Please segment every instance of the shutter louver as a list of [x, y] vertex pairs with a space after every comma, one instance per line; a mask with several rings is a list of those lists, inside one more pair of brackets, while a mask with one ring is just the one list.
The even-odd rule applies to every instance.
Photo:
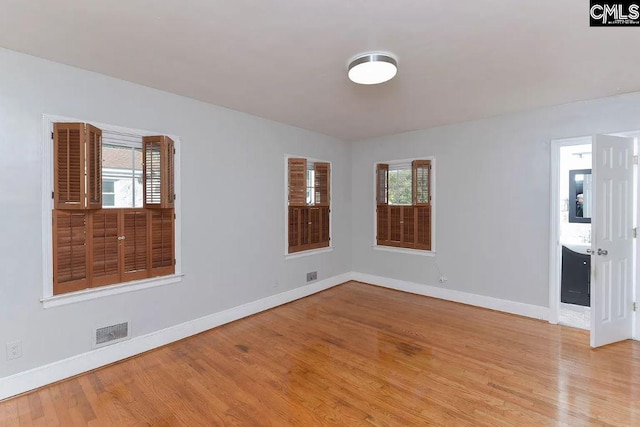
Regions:
[[325, 163], [317, 162], [314, 164], [315, 186], [315, 206], [329, 206], [330, 202], [329, 198], [330, 192], [330, 163]]
[[377, 164], [376, 169], [376, 199], [377, 205], [388, 205], [388, 180], [389, 164]]
[[288, 196], [289, 206], [306, 206], [307, 176], [307, 161], [303, 158], [288, 158]]
[[91, 261], [91, 287], [97, 287], [120, 282], [119, 255], [119, 236], [118, 232], [119, 212], [116, 210], [100, 210], [94, 211], [90, 214], [90, 222], [92, 231], [91, 252], [92, 256]]
[[144, 210], [130, 209], [122, 210], [122, 232], [121, 232], [123, 251], [122, 257], [123, 267], [123, 280], [134, 280], [148, 277], [148, 211]]
[[53, 291], [55, 295], [87, 288], [87, 214], [84, 212], [53, 210], [53, 235], [54, 257], [53, 276], [54, 282]]
[[158, 276], [172, 274], [175, 272], [174, 258], [175, 257], [174, 248], [174, 213], [173, 209], [164, 209], [160, 210], [155, 210], [151, 211], [151, 276]]
[[414, 206], [424, 206], [430, 204], [430, 161], [426, 160], [416, 160], [412, 162], [412, 173], [413, 195], [413, 202]]
[[172, 208], [174, 205], [175, 194], [174, 171], [174, 143], [168, 136], [146, 136], [142, 138], [143, 142], [143, 157], [144, 161], [143, 168], [143, 199], [145, 208]]

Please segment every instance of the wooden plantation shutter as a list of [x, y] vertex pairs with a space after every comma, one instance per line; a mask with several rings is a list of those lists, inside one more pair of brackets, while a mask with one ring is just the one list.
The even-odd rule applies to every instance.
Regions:
[[426, 160], [414, 160], [412, 163], [412, 190], [413, 206], [425, 206], [430, 204], [430, 168], [431, 170], [430, 161]]
[[301, 233], [300, 227], [301, 223], [301, 209], [296, 207], [288, 207], [288, 253], [294, 252], [299, 245]]
[[102, 209], [102, 131], [88, 123], [85, 127], [87, 167], [87, 207], [91, 209]]
[[122, 274], [123, 281], [127, 281], [140, 279], [148, 277], [149, 273], [148, 262], [148, 249], [149, 245], [148, 238], [149, 234], [148, 225], [148, 211], [143, 209], [123, 209], [121, 212], [121, 242], [122, 248], [121, 252]]
[[306, 206], [307, 174], [307, 160], [304, 158], [288, 158], [288, 198], [289, 206]]
[[422, 206], [414, 208], [416, 220], [416, 234], [415, 247], [418, 249], [431, 250], [431, 238], [432, 234], [431, 229], [431, 206]]
[[96, 127], [82, 123], [54, 123], [53, 137], [54, 141], [54, 208], [59, 209], [100, 209], [102, 205], [102, 186], [101, 161], [102, 131]]
[[377, 243], [383, 245], [390, 239], [390, 210], [388, 204], [388, 184], [389, 164], [376, 164], [376, 193], [377, 239]]
[[54, 201], [56, 208], [63, 209], [84, 209], [84, 183], [84, 124], [80, 123], [54, 123]]
[[431, 192], [430, 188], [431, 180], [431, 162], [428, 160], [414, 160], [412, 163], [412, 183], [413, 189], [412, 193], [414, 206], [412, 215], [415, 219], [415, 230], [412, 242], [414, 248], [418, 249], [431, 250]]
[[315, 206], [329, 206], [330, 202], [329, 198], [330, 192], [330, 164], [321, 162], [314, 163], [315, 187]]
[[175, 241], [174, 237], [175, 229], [174, 225], [175, 215], [173, 207], [175, 203], [175, 154], [174, 141], [166, 136], [143, 137], [143, 151], [144, 207], [150, 208], [148, 220], [149, 227], [148, 246], [147, 250], [148, 256], [148, 271], [151, 276], [158, 276], [171, 274], [175, 273]]
[[142, 138], [143, 150], [143, 199], [145, 208], [173, 208], [175, 197], [174, 174], [174, 142], [168, 136], [147, 136]]
[[376, 191], [377, 205], [388, 205], [388, 184], [389, 164], [377, 164], [376, 169]]
[[95, 287], [118, 283], [121, 279], [120, 273], [119, 252], [120, 243], [119, 222], [120, 210], [110, 209], [105, 209], [91, 212], [90, 216], [91, 242], [91, 257], [89, 278], [91, 277], [90, 287]]
[[53, 217], [53, 291], [54, 295], [83, 289], [87, 288], [87, 260], [88, 256], [87, 235], [87, 215], [86, 211], [62, 210], [53, 210]]
[[157, 276], [173, 274], [175, 270], [174, 226], [174, 209], [162, 209], [160, 210], [150, 210], [151, 219], [150, 252], [150, 266], [151, 276]]
[[322, 207], [320, 214], [321, 214], [320, 223], [321, 234], [320, 239], [322, 243], [327, 243], [323, 246], [329, 246], [330, 238], [330, 211], [329, 207]]

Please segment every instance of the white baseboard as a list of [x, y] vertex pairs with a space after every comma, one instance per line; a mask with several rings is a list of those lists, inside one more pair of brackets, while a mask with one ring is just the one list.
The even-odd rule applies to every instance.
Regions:
[[271, 296], [177, 325], [105, 347], [100, 348], [59, 361], [22, 372], [0, 379], [0, 400], [26, 392], [124, 359], [185, 338], [219, 326], [322, 291], [351, 280], [351, 273], [345, 273], [285, 292]]
[[547, 307], [539, 306], [468, 293], [439, 287], [403, 281], [380, 276], [354, 272], [350, 275], [351, 279], [378, 286], [402, 291], [471, 305], [523, 316], [538, 319], [548, 320], [549, 309]]

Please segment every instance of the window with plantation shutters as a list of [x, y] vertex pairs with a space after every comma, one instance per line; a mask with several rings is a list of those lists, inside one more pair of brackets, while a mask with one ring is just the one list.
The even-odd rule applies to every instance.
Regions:
[[287, 220], [287, 253], [293, 253], [323, 248], [330, 246], [330, 205], [331, 201], [330, 176], [331, 171], [330, 163], [304, 158], [287, 158], [287, 189], [288, 193]]
[[[175, 142], [165, 135], [149, 136], [119, 128], [104, 131], [90, 124], [58, 122], [53, 124], [53, 148], [52, 152], [54, 176], [52, 224], [53, 262], [53, 295], [155, 277], [175, 274]], [[105, 194], [108, 201], [103, 205]]]
[[413, 160], [382, 163], [376, 165], [376, 245], [432, 251], [432, 208], [433, 204], [432, 191], [432, 160]]

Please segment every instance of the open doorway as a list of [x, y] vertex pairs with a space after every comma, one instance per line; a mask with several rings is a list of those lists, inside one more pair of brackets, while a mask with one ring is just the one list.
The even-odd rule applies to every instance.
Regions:
[[591, 330], [591, 345], [595, 347], [633, 337], [638, 338], [639, 322], [633, 312], [638, 294], [638, 243], [634, 236], [637, 225], [638, 200], [637, 169], [634, 165], [638, 134], [625, 133], [616, 135], [601, 135], [552, 141], [551, 195], [550, 286], [550, 322]]
[[590, 326], [591, 314], [590, 304], [591, 284], [591, 258], [589, 252], [591, 248], [592, 174], [592, 145], [590, 137], [561, 141], [558, 146], [556, 193], [554, 197], [557, 208], [554, 214], [557, 225], [557, 243], [555, 247], [556, 256], [558, 292], [554, 296], [557, 307], [557, 323], [588, 330]]

